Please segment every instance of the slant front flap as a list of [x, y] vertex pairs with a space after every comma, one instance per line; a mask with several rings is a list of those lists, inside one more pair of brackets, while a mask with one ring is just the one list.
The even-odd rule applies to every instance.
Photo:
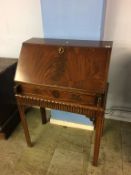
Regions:
[[50, 86], [56, 86], [64, 88], [69, 88], [80, 89], [85, 90], [89, 92], [103, 93], [106, 87], [107, 78], [110, 58], [111, 47], [107, 47], [103, 45], [99, 47], [95, 47], [95, 42], [94, 40], [94, 47], [91, 41], [91, 48], [88, 41], [88, 46], [84, 45], [76, 44], [75, 46], [70, 44], [68, 46], [67, 41], [65, 46], [62, 39], [62, 45], [59, 40], [59, 45], [54, 44], [54, 42], [48, 44], [47, 39], [45, 43], [38, 42], [38, 38], [36, 44], [34, 38], [32, 42], [25, 42], [22, 47], [20, 57], [18, 63], [15, 79], [15, 81], [25, 83]]

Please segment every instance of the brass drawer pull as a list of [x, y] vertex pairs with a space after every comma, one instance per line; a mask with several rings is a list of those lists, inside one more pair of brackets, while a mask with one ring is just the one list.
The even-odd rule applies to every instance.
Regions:
[[64, 53], [64, 48], [63, 47], [59, 47], [58, 51], [60, 55]]

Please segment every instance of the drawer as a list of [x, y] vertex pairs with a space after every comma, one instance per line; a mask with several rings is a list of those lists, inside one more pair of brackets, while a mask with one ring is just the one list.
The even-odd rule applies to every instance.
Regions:
[[34, 95], [38, 97], [47, 99], [59, 101], [64, 102], [68, 102], [81, 104], [86, 105], [96, 105], [97, 99], [96, 95], [92, 94], [78, 92], [74, 92], [71, 90], [59, 89], [52, 87], [53, 88], [48, 87], [44, 87], [29, 85], [30, 86], [26, 85], [23, 85], [21, 89], [21, 93], [24, 95], [31, 95], [35, 96]]

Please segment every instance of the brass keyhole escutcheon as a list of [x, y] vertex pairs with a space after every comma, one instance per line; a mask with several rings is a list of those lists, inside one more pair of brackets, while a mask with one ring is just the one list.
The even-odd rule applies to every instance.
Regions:
[[62, 47], [61, 46], [58, 50], [58, 51], [60, 55], [64, 53], [64, 48]]

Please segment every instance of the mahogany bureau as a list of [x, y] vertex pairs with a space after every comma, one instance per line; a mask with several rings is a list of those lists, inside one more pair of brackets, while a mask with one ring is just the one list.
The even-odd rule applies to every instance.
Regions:
[[112, 47], [112, 41], [97, 41], [75, 40], [51, 39], [33, 38], [23, 43], [17, 67], [15, 78], [15, 94], [17, 101], [20, 115], [25, 134], [25, 136], [28, 146], [32, 146], [28, 128], [28, 126], [25, 118], [24, 109], [26, 105], [33, 106], [40, 106], [41, 111], [42, 115], [42, 119], [43, 123], [46, 123], [45, 108], [48, 107], [48, 108], [62, 110], [86, 115], [88, 117], [93, 120], [95, 127], [95, 137], [94, 150], [93, 165], [97, 165], [101, 137], [104, 124], [104, 113], [106, 101], [107, 89], [108, 88], [107, 81], [110, 58], [111, 51]]

